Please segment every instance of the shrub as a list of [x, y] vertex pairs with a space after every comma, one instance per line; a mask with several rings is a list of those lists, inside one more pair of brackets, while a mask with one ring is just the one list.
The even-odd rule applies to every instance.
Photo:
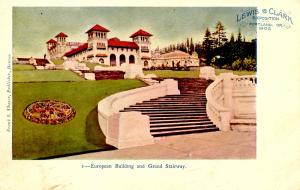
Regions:
[[244, 70], [252, 71], [256, 71], [256, 60], [251, 58], [246, 58], [243, 60], [243, 64]]
[[235, 70], [242, 70], [242, 61], [239, 59], [235, 60], [232, 64], [232, 69]]
[[243, 61], [240, 59], [235, 60], [232, 64], [232, 69], [235, 70], [243, 70], [252, 71], [256, 71], [256, 60], [252, 58], [245, 58]]

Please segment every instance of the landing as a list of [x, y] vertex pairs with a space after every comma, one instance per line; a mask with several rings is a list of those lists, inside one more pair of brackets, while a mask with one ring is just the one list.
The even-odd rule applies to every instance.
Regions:
[[156, 138], [155, 143], [156, 144], [144, 146], [125, 149], [100, 152], [62, 158], [59, 159], [256, 159], [256, 136], [255, 132], [238, 132], [232, 131], [230, 132], [217, 132], [194, 134]]

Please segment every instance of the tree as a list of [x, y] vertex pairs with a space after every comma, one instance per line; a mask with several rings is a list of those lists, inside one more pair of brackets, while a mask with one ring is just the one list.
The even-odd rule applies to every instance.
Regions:
[[225, 29], [223, 25], [220, 21], [218, 21], [215, 28], [216, 30], [213, 34], [215, 40], [216, 46], [217, 47], [219, 47], [225, 44], [226, 41], [227, 43], [228, 39], [226, 38], [226, 34]]
[[208, 28], [207, 28], [205, 32], [204, 39], [202, 43], [203, 51], [203, 56], [205, 57], [206, 61], [206, 65], [209, 65], [211, 61], [212, 57], [213, 41], [211, 34], [211, 33]]
[[192, 36], [190, 42], [190, 46], [189, 51], [190, 49], [189, 53], [191, 56], [194, 51], [195, 51], [195, 47], [193, 43]]
[[234, 33], [231, 33], [230, 42], [231, 44], [235, 42], [234, 35]]
[[236, 41], [239, 43], [242, 42], [242, 37], [240, 28], [239, 27], [237, 39]]
[[190, 43], [189, 42], [189, 38], [187, 38], [186, 45], [186, 52], [189, 52]]

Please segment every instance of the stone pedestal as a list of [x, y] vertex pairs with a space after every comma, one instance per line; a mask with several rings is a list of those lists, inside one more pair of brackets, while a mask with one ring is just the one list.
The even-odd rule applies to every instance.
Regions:
[[173, 79], [166, 79], [161, 82], [162, 85], [166, 85], [167, 87], [167, 91], [166, 95], [169, 95], [180, 94], [180, 92], [178, 88], [178, 81], [177, 81]]
[[202, 78], [206, 79], [207, 80], [215, 80], [216, 76], [215, 73], [215, 69], [213, 67], [209, 66], [203, 66], [205, 67], [200, 67], [200, 73], [199, 77]]
[[231, 115], [230, 111], [222, 111], [224, 112], [220, 112], [221, 122], [219, 129], [222, 131], [230, 131], [230, 125]]
[[125, 68], [124, 69], [125, 73], [124, 78], [127, 79], [133, 79], [139, 76], [139, 77], [143, 77], [144, 75], [143, 70], [143, 66], [138, 64], [127, 64], [125, 65], [124, 63], [124, 67], [123, 65], [121, 66]]
[[139, 112], [122, 112], [120, 113], [116, 113], [109, 117], [108, 122], [109, 127], [107, 132], [106, 143], [111, 145], [119, 149], [122, 149], [131, 147], [148, 145], [154, 143], [154, 139], [150, 133], [150, 123], [149, 116], [143, 115]]
[[88, 80], [95, 80], [95, 73], [84, 73], [84, 78]]

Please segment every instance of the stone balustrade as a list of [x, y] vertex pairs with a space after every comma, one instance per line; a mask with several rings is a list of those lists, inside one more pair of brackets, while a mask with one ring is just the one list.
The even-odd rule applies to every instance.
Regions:
[[145, 87], [140, 88], [118, 93], [108, 97], [104, 99], [98, 103], [98, 119], [100, 127], [102, 131], [106, 138], [106, 143], [116, 147], [120, 149], [125, 148], [137, 146], [141, 146], [154, 143], [153, 138], [150, 133], [150, 121], [148, 116], [143, 115], [139, 112], [118, 112], [121, 110], [131, 105], [148, 100], [162, 96], [174, 94], [180, 94], [177, 81], [171, 79], [167, 79], [159, 83]]
[[210, 119], [221, 131], [238, 130], [245, 130], [243, 131], [254, 130], [256, 127], [256, 76], [237, 76], [230, 73], [224, 73], [219, 76], [216, 79], [206, 90], [207, 104], [206, 108], [207, 114]]
[[233, 83], [233, 87], [234, 89], [249, 88], [254, 88], [256, 87], [256, 83], [257, 81], [256, 76], [252, 75], [246, 75], [244, 76], [235, 76], [231, 79]]

